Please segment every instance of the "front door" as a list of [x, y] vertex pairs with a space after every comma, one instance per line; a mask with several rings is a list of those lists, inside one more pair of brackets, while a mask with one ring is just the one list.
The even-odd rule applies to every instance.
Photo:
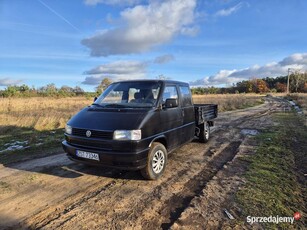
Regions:
[[[180, 106], [176, 107], [170, 108], [164, 108], [160, 111], [160, 115], [161, 127], [165, 128], [164, 129], [163, 131], [164, 131], [168, 141], [168, 149], [172, 149], [176, 147], [181, 144], [182, 138], [181, 132], [181, 128], [183, 124], [183, 120], [182, 113]], [[166, 85], [164, 89], [162, 100], [162, 104], [164, 104], [166, 100], [166, 99], [170, 98], [177, 99], [179, 102], [179, 96], [176, 85]]]

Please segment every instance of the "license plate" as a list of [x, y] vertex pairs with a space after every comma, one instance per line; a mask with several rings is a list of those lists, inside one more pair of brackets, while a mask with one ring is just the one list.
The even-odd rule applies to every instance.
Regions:
[[99, 155], [97, 153], [93, 153], [84, 151], [77, 150], [76, 153], [77, 156], [83, 158], [94, 160], [99, 161]]

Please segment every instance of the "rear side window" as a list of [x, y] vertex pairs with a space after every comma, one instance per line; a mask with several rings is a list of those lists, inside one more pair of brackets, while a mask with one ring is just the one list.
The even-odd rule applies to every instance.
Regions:
[[163, 93], [163, 104], [166, 100], [167, 99], [171, 98], [176, 99], [178, 98], [178, 94], [177, 91], [176, 86], [166, 86]]
[[192, 105], [191, 94], [189, 87], [185, 86], [180, 86], [179, 89], [180, 89], [180, 93], [182, 98], [182, 105], [183, 107], [190, 106]]

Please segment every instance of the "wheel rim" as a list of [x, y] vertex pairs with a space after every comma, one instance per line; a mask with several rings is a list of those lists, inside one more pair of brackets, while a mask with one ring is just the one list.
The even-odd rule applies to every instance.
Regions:
[[156, 151], [153, 157], [152, 164], [152, 168], [154, 172], [154, 173], [158, 174], [163, 170], [165, 162], [165, 158], [164, 153], [162, 150], [157, 150], [159, 151]]
[[209, 127], [207, 123], [206, 122], [204, 129], [205, 138], [208, 140], [209, 138]]

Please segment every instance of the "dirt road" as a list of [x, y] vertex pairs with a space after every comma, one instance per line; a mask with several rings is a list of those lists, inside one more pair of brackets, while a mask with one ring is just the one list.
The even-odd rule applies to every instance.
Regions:
[[248, 134], [268, 128], [272, 123], [270, 116], [272, 112], [279, 110], [284, 111], [288, 105], [277, 99], [267, 99], [265, 104], [252, 108], [223, 113], [219, 117], [216, 122], [216, 127], [208, 144], [201, 144], [196, 141], [188, 144], [179, 149], [170, 156], [165, 174], [159, 181], [147, 181], [142, 179], [138, 172], [134, 172], [95, 168], [74, 163], [68, 160], [64, 153], [11, 165], [0, 165], [0, 228], [5, 228], [82, 229], [170, 229], [188, 228], [199, 229], [211, 227], [222, 228], [229, 226], [235, 227], [225, 213], [225, 209], [230, 210], [235, 217], [235, 212], [240, 212], [239, 208], [234, 206], [233, 196], [243, 182], [241, 175], [246, 169], [244, 164], [240, 160], [240, 156], [253, 153], [254, 140]]

